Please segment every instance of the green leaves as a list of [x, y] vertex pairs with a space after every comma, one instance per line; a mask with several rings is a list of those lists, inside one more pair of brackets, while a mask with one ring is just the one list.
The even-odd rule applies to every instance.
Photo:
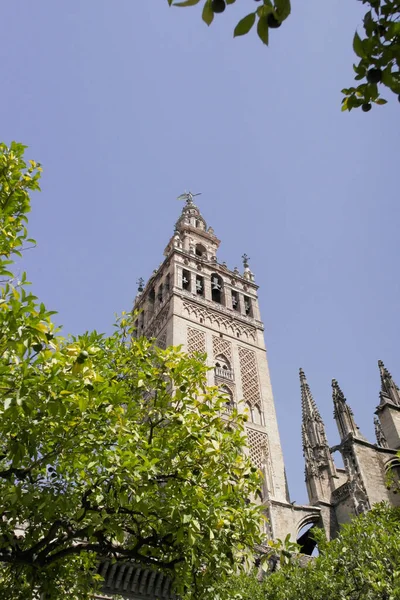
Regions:
[[[358, 65], [354, 65], [355, 77], [356, 82], [366, 80], [366, 83], [361, 83], [352, 91], [346, 93], [346, 97], [342, 101], [342, 110], [349, 110], [360, 107], [367, 113], [371, 107], [371, 102], [380, 105], [386, 104], [386, 100], [380, 97], [380, 88], [375, 85], [384, 86], [396, 95], [400, 93], [400, 73], [398, 67], [400, 59], [400, 27], [398, 27], [400, 16], [400, 3], [387, 0], [368, 0], [372, 10], [368, 10], [364, 16], [363, 23], [365, 36], [362, 38], [356, 31], [353, 40], [353, 50], [360, 59]], [[372, 78], [379, 72], [379, 79]]]
[[184, 0], [180, 2], [175, 2], [174, 1], [173, 6], [182, 7], [192, 6], [196, 5], [201, 1], [199, 0]]
[[256, 13], [255, 12], [249, 14], [245, 17], [239, 21], [234, 30], [234, 37], [235, 37], [247, 34], [251, 29], [253, 26], [255, 22], [256, 17]]
[[357, 30], [354, 35], [353, 42], [353, 49], [356, 54], [361, 58], [365, 58], [366, 55], [363, 46], [362, 41], [357, 32]]
[[[396, 0], [362, 0], [368, 7], [363, 19], [364, 38], [356, 31], [353, 38], [353, 50], [360, 60], [358, 65], [354, 65], [355, 74], [354, 78], [357, 82], [365, 80], [367, 72], [372, 69], [380, 69], [383, 75], [379, 86], [384, 86], [397, 96], [400, 96], [400, 3]], [[238, 37], [245, 35], [252, 29], [257, 20], [256, 32], [259, 38], [266, 46], [269, 42], [269, 29], [278, 29], [291, 13], [291, 0], [263, 0], [259, 5], [256, 11], [241, 18], [234, 29], [233, 36]], [[354, 92], [342, 99], [342, 111], [350, 110], [362, 107], [365, 113], [370, 110], [371, 104], [384, 105], [387, 101], [380, 97], [380, 89], [376, 92], [371, 88], [363, 88], [361, 83]], [[214, 13], [212, 7], [212, 0], [205, 0], [203, 5], [202, 16], [203, 21], [209, 26], [214, 20]], [[168, 0], [168, 4], [182, 7], [197, 5], [201, 0], [190, 0], [180, 1]], [[226, 0], [226, 5], [234, 4], [235, 0]]]
[[203, 8], [202, 17], [203, 21], [209, 26], [212, 22], [214, 18], [214, 13], [212, 9], [211, 0], [206, 0], [206, 1]]
[[[342, 525], [339, 537], [327, 543], [324, 531], [317, 529], [313, 530], [313, 534], [318, 544], [319, 555], [305, 566], [305, 558], [298, 554], [298, 548], [288, 538], [283, 542], [274, 543], [270, 549], [280, 561], [280, 571], [270, 573], [259, 583], [255, 572], [245, 576], [232, 577], [227, 584], [220, 586], [221, 597], [239, 598], [243, 600], [302, 600], [310, 598], [314, 600], [356, 600], [360, 599], [379, 600], [399, 597], [400, 589], [400, 509], [381, 504], [375, 506], [370, 512], [354, 518], [349, 524]], [[267, 555], [261, 566], [268, 572], [270, 570]]]
[[269, 37], [269, 29], [267, 21], [267, 17], [263, 16], [261, 16], [257, 24], [257, 32], [258, 36], [265, 45], [268, 45]]
[[290, 15], [291, 11], [291, 5], [290, 0], [275, 0], [275, 6], [277, 15], [280, 21], [283, 21]]

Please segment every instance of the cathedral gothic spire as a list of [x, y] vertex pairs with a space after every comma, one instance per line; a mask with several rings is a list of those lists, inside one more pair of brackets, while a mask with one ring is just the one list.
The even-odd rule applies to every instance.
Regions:
[[306, 466], [305, 471], [307, 487], [312, 501], [317, 501], [325, 499], [329, 493], [329, 484], [323, 484], [321, 478], [327, 477], [328, 482], [336, 473], [335, 466], [330, 451], [323, 422], [307, 381], [304, 371], [301, 368], [299, 373], [300, 379], [302, 410], [302, 434], [303, 450]]
[[322, 419], [309, 387], [304, 371], [301, 368], [299, 372], [300, 379], [302, 410], [302, 429], [303, 451], [306, 459], [311, 463], [321, 463], [321, 460], [326, 463], [322, 456], [326, 454], [326, 450], [330, 454], [324, 426]]
[[313, 420], [320, 422], [322, 422], [322, 420], [316, 404], [313, 397], [306, 378], [304, 371], [300, 368], [299, 372], [300, 380], [301, 394], [302, 410], [302, 414], [303, 424]]
[[363, 438], [363, 437], [360, 433], [359, 429], [354, 420], [354, 415], [352, 410], [348, 404], [344, 395], [337, 381], [333, 378], [332, 383], [332, 395], [334, 406], [334, 417], [336, 421], [341, 440], [343, 440], [350, 434], [356, 437]]
[[400, 407], [400, 391], [393, 379], [389, 371], [385, 367], [382, 361], [379, 359], [378, 364], [380, 372], [381, 384], [380, 400], [380, 404], [382, 405], [388, 402]]

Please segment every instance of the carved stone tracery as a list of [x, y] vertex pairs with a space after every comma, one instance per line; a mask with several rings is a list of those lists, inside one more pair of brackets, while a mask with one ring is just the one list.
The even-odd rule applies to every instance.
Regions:
[[157, 346], [162, 349], [166, 349], [167, 332], [165, 331], [163, 331], [158, 337], [156, 341]]
[[194, 328], [188, 326], [187, 331], [187, 350], [188, 354], [192, 354], [196, 352], [201, 353], [206, 353], [206, 338], [204, 332]]
[[264, 476], [264, 481], [265, 495], [274, 494], [272, 474], [272, 466], [268, 436], [266, 433], [260, 431], [247, 428], [247, 436], [250, 458], [254, 466], [261, 470]]
[[255, 352], [245, 347], [239, 346], [238, 348], [242, 383], [243, 395], [245, 401], [250, 403], [251, 407], [257, 405], [261, 408], [261, 398], [256, 357]]
[[229, 334], [236, 337], [237, 333], [244, 335], [253, 342], [255, 342], [257, 338], [256, 329], [238, 321], [238, 320], [232, 317], [223, 315], [207, 307], [201, 306], [192, 302], [184, 301], [183, 304], [183, 311], [187, 313], [193, 319], [193, 315], [197, 320], [203, 319], [203, 322], [211, 326], [215, 326]]
[[232, 345], [230, 341], [220, 337], [213, 336], [212, 341], [213, 339], [213, 351], [214, 359], [219, 355], [224, 355], [232, 364]]
[[168, 302], [158, 313], [152, 320], [148, 326], [146, 327], [145, 332], [146, 337], [152, 338], [157, 336], [164, 326], [168, 318], [170, 306]]

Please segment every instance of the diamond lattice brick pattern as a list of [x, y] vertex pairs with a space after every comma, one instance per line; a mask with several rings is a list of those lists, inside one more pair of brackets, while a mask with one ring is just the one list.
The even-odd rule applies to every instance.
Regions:
[[239, 346], [239, 354], [243, 396], [245, 401], [250, 403], [252, 406], [260, 404], [261, 400], [256, 358], [255, 354], [252, 350]]
[[217, 336], [213, 336], [213, 352], [214, 358], [219, 355], [224, 355], [232, 363], [232, 346], [229, 341]]
[[166, 349], [167, 345], [166, 347], [167, 333], [165, 332], [163, 332], [157, 339], [156, 343], [158, 347], [162, 349]]
[[193, 354], [194, 352], [205, 353], [206, 351], [206, 340], [205, 333], [201, 331], [194, 328], [188, 327], [187, 332], [187, 350], [188, 354]]
[[268, 438], [267, 434], [247, 428], [247, 436], [250, 455], [251, 462], [258, 468], [262, 470], [265, 465], [267, 460], [268, 454]]

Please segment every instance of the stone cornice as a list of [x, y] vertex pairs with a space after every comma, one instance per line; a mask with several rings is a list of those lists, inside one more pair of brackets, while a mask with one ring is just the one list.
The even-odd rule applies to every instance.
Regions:
[[398, 450], [394, 449], [386, 448], [381, 447], [366, 440], [358, 438], [351, 434], [349, 434], [341, 443], [330, 448], [331, 453], [344, 450], [354, 445], [359, 445], [370, 448], [383, 454], [397, 454]]
[[375, 414], [379, 414], [381, 412], [386, 408], [389, 408], [394, 410], [398, 412], [400, 412], [400, 407], [397, 405], [396, 405], [389, 400], [386, 400], [386, 398], [384, 403], [377, 406], [375, 412]]

